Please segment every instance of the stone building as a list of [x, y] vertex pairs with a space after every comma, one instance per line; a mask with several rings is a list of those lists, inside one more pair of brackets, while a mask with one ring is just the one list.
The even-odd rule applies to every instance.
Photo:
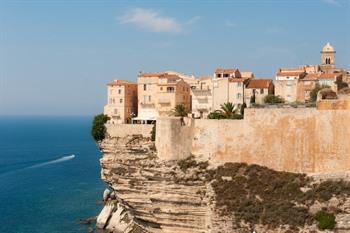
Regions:
[[138, 79], [138, 91], [139, 95], [138, 104], [138, 116], [132, 120], [136, 122], [143, 123], [151, 123], [155, 121], [157, 117], [167, 115], [174, 109], [176, 105], [181, 104], [185, 106], [188, 111], [191, 111], [190, 86], [177, 74], [169, 72], [161, 72], [157, 73], [143, 73], [139, 74]]
[[243, 104], [245, 100], [244, 96], [245, 86], [248, 82], [250, 80], [254, 78], [254, 74], [251, 72], [244, 72], [245, 77], [242, 77], [240, 70], [236, 68], [217, 68], [214, 73], [213, 86], [212, 92], [213, 94], [212, 100], [213, 104], [212, 106], [212, 110], [219, 110], [224, 103], [230, 102], [236, 105]]
[[331, 73], [335, 71], [336, 66], [335, 65], [335, 54], [336, 52], [332, 45], [328, 42], [323, 48], [321, 52], [321, 64], [320, 66], [322, 71], [327, 73]]
[[192, 112], [192, 117], [197, 118], [206, 118], [208, 114], [212, 111], [212, 107], [213, 93], [212, 91], [213, 87], [212, 81], [212, 77], [203, 77], [198, 80], [197, 79], [197, 83], [191, 86], [191, 90]]
[[275, 89], [275, 95], [279, 96], [286, 100], [288, 102], [293, 102], [297, 101], [298, 84], [300, 80], [306, 76], [306, 74], [304, 70], [296, 69], [281, 69], [277, 72], [276, 76]]
[[254, 99], [255, 103], [258, 104], [263, 104], [264, 102], [264, 98], [268, 95], [274, 95], [274, 87], [273, 80], [271, 79], [253, 79], [249, 80], [245, 87], [244, 94], [245, 102], [249, 108], [250, 104], [251, 106], [251, 100]]
[[184, 105], [187, 111], [190, 112], [191, 110], [190, 87], [190, 85], [177, 75], [165, 74], [160, 76], [158, 80], [156, 99], [156, 109], [159, 116], [169, 116], [177, 105]]
[[104, 108], [104, 114], [108, 115], [111, 119], [110, 118], [110, 123], [118, 124], [127, 123], [131, 123], [131, 118], [137, 115], [137, 84], [124, 80], [114, 80], [107, 84], [108, 100], [107, 104]]
[[307, 102], [310, 98], [310, 92], [315, 88], [317, 84], [330, 86], [332, 90], [337, 91], [344, 86], [343, 81], [347, 83], [347, 78], [348, 72], [344, 69], [338, 68], [336, 67], [335, 58], [336, 51], [330, 43], [327, 43], [321, 50], [321, 65], [304, 65], [294, 69], [279, 69], [276, 75], [275, 91], [276, 95], [283, 97], [287, 102]]

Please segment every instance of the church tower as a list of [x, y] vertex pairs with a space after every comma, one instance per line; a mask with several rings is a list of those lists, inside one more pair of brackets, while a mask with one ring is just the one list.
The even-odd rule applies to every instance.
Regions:
[[336, 52], [333, 47], [330, 43], [327, 43], [323, 48], [321, 52], [321, 67], [322, 71], [329, 72], [333, 72], [333, 71], [335, 67], [335, 54]]

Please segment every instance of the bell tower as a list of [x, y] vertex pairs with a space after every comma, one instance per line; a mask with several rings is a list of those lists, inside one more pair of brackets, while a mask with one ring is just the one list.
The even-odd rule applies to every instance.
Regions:
[[335, 66], [335, 54], [336, 52], [331, 44], [328, 42], [323, 48], [321, 52], [321, 69], [326, 72], [331, 72], [334, 70]]

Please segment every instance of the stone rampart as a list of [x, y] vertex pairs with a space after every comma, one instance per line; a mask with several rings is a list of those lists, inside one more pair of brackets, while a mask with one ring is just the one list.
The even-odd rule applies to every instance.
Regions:
[[107, 134], [112, 137], [125, 137], [129, 135], [134, 135], [138, 134], [143, 136], [146, 137], [150, 137], [150, 135], [153, 125], [141, 124], [106, 124]]
[[187, 120], [186, 125], [182, 125], [179, 118], [157, 118], [157, 127], [156, 144], [159, 158], [166, 160], [183, 159], [192, 154], [201, 159], [209, 159], [214, 165], [226, 162], [243, 162], [262, 165], [278, 170], [309, 173], [318, 172], [336, 172], [350, 170], [350, 110], [318, 110], [314, 108], [278, 108], [276, 109], [246, 109], [244, 120], [211, 120], [207, 119]]

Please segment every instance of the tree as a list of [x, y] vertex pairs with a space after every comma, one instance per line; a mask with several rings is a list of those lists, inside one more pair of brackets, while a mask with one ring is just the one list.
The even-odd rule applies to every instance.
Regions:
[[238, 107], [236, 107], [233, 103], [229, 102], [226, 103], [221, 105], [220, 104], [222, 113], [226, 119], [228, 119], [232, 118], [233, 115], [237, 113]]
[[91, 133], [95, 141], [101, 141], [105, 138], [106, 130], [105, 123], [110, 119], [107, 115], [101, 114], [95, 116], [92, 124]]
[[188, 112], [186, 108], [183, 104], [179, 104], [177, 105], [176, 105], [172, 112], [172, 116], [173, 115], [177, 117], [180, 117], [181, 125], [185, 125], [184, 118], [185, 117], [188, 115]]
[[243, 106], [237, 105], [237, 106], [232, 103], [229, 102], [221, 105], [221, 110], [216, 110], [213, 112], [209, 113], [208, 118], [209, 119], [243, 119], [243, 116], [244, 115], [236, 113], [239, 111], [244, 113], [244, 107], [246, 106], [242, 105]]
[[330, 88], [329, 86], [325, 85], [320, 85], [317, 83], [315, 87], [310, 93], [310, 102], [316, 102], [318, 93], [319, 91], [326, 88]]
[[183, 104], [178, 104], [178, 106], [177, 104], [173, 110], [172, 114], [177, 117], [186, 117], [188, 113], [187, 109], [186, 108]]
[[273, 95], [267, 95], [266, 97], [265, 95], [264, 102], [264, 103], [271, 104], [273, 104], [284, 103], [285, 101], [282, 97]]

